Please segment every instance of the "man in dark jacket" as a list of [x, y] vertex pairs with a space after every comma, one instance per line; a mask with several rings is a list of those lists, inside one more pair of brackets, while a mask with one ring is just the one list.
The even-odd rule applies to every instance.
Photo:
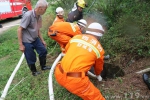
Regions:
[[82, 10], [84, 9], [86, 5], [84, 0], [78, 0], [75, 4], [74, 2], [74, 6], [70, 12], [69, 11], [68, 18], [65, 20], [68, 22], [72, 22], [77, 21], [81, 19], [83, 19], [83, 14]]

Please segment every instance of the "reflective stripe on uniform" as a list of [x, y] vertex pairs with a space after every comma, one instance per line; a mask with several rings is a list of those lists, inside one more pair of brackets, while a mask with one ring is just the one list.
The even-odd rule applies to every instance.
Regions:
[[73, 23], [70, 23], [71, 27], [74, 33], [76, 30]]
[[92, 49], [95, 53], [98, 59], [99, 57], [100, 59], [100, 54], [98, 49], [91, 44], [85, 41], [78, 39], [72, 39], [70, 42], [70, 43], [75, 42], [84, 44], [90, 47], [91, 49], [92, 47]]

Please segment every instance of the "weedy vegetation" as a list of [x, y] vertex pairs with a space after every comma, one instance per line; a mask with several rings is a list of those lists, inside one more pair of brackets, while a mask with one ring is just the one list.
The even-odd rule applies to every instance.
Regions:
[[[146, 57], [150, 57], [150, 11], [150, 4], [149, 0], [92, 0], [84, 0], [88, 3], [88, 8], [84, 10], [85, 20], [87, 18], [88, 24], [94, 21], [100, 22], [106, 30], [104, 37], [100, 40], [105, 50], [106, 54], [110, 54], [111, 57], [110, 62], [115, 60], [120, 59], [125, 55], [132, 55], [135, 57], [141, 58]], [[25, 58], [13, 80], [5, 100], [49, 100], [48, 81], [49, 71], [41, 71], [39, 66], [38, 59], [36, 64], [38, 70], [42, 73], [36, 77], [32, 76], [30, 71], [26, 63]], [[1, 94], [11, 74], [15, 68], [22, 54], [19, 48], [17, 37], [17, 26], [4, 32], [0, 37], [0, 90]], [[73, 6], [73, 3], [77, 0], [64, 0], [66, 1], [58, 0], [48, 0], [49, 6], [46, 12], [43, 16], [43, 27], [41, 31], [45, 40], [47, 43], [47, 48], [49, 53], [48, 57], [56, 56], [52, 59], [47, 58], [47, 64], [52, 66], [52, 63], [60, 52], [59, 47], [56, 42], [49, 38], [47, 35], [48, 28], [52, 23], [55, 17], [55, 9], [59, 6], [63, 7], [65, 11], [65, 18]], [[68, 91], [59, 85], [55, 80], [53, 77], [53, 81], [55, 100], [81, 100], [80, 98], [72, 94]], [[111, 96], [114, 92], [108, 90], [108, 89], [104, 91], [105, 84], [102, 84], [99, 88], [104, 96]], [[117, 78], [117, 82], [118, 80], [120, 85], [124, 82], [122, 78]], [[91, 79], [92, 82], [98, 84], [98, 83], [94, 82], [96, 81]], [[36, 2], [32, 0], [34, 6]], [[112, 100], [114, 99], [109, 99]]]

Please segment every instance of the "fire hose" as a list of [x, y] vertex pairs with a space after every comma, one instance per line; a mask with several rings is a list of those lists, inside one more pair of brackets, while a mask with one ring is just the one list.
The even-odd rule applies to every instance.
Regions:
[[64, 55], [63, 53], [60, 53], [58, 57], [56, 59], [52, 65], [49, 75], [48, 81], [49, 91], [50, 100], [56, 100], [54, 98], [53, 85], [52, 78], [54, 70], [56, 66], [56, 65]]
[[[53, 85], [53, 80], [52, 82], [54, 70], [57, 64], [64, 55], [63, 53], [60, 53], [52, 65], [49, 75], [48, 81], [49, 91], [49, 96], [50, 100], [56, 100], [54, 98]], [[89, 75], [94, 78], [97, 78], [99, 80], [97, 81], [102, 81], [102, 79], [101, 75], [95, 76], [97, 75], [95, 75], [89, 71], [88, 70], [88, 75]]]
[[16, 67], [10, 77], [2, 93], [0, 100], [4, 100], [7, 94], [9, 88], [14, 77], [16, 73], [20, 67], [21, 64], [24, 58], [24, 53], [23, 53]]

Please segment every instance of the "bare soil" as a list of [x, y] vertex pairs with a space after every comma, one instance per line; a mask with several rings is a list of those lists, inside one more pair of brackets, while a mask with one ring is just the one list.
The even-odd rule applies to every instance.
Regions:
[[150, 58], [131, 58], [128, 56], [126, 57], [121, 57], [125, 60], [120, 61], [120, 58], [117, 62], [119, 62], [114, 64], [117, 64], [122, 68], [125, 73], [125, 75], [121, 77], [117, 77], [113, 79], [111, 78], [107, 78], [107, 80], [103, 80], [102, 82], [94, 81], [94, 84], [100, 89], [107, 100], [150, 100], [150, 91], [146, 85], [143, 81], [142, 74], [144, 73], [139, 74], [135, 73], [143, 69], [150, 68]]
[[[118, 66], [121, 68], [124, 73], [125, 74], [123, 74], [122, 73], [120, 77], [108, 77], [102, 81], [100, 82], [96, 79], [90, 78], [94, 85], [101, 91], [103, 95], [106, 99], [107, 100], [150, 100], [150, 91], [146, 85], [143, 81], [142, 76], [143, 72], [142, 74], [137, 74], [136, 72], [150, 67], [150, 58], [141, 58], [125, 56], [123, 57], [119, 57], [112, 63], [113, 62], [109, 60], [104, 62], [109, 63], [111, 62], [112, 65], [115, 65], [110, 67]], [[49, 59], [48, 62], [50, 64], [52, 64], [58, 55], [53, 56], [49, 55], [48, 58]]]

